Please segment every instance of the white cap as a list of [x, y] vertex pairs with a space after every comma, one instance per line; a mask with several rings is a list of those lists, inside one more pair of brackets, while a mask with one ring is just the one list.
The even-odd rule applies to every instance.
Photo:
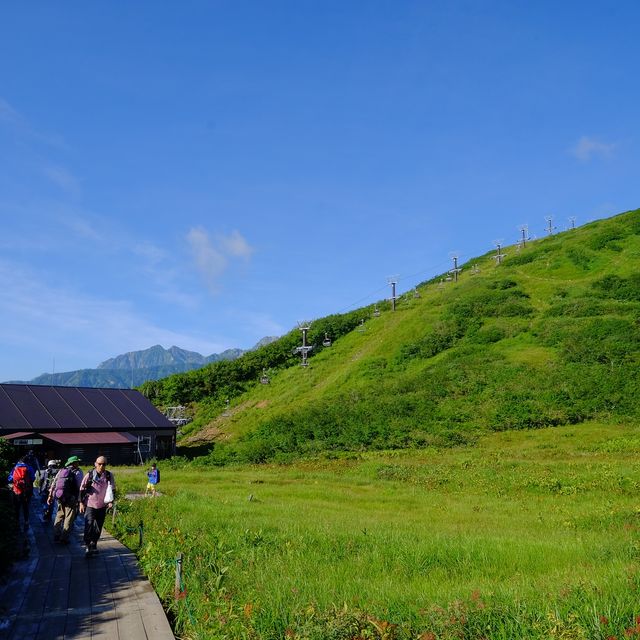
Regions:
[[57, 462], [56, 460], [49, 460], [47, 464], [47, 466], [56, 466]]

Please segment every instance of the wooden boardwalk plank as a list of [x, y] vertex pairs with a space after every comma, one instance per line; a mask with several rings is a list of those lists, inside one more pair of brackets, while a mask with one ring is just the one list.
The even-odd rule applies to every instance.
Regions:
[[175, 640], [157, 595], [140, 571], [134, 554], [105, 531], [99, 543], [100, 554], [85, 559], [82, 543], [82, 518], [78, 520], [69, 545], [54, 544], [51, 523], [43, 523], [35, 512], [41, 505], [32, 505], [32, 527], [29, 533], [31, 557], [15, 564], [14, 569], [0, 586], [0, 640], [94, 640], [101, 638], [108, 640]]

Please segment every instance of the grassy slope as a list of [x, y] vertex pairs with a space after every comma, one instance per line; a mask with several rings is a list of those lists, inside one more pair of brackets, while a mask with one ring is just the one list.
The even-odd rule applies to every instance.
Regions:
[[[351, 460], [316, 460], [284, 467], [270, 465], [231, 467], [220, 469], [163, 469], [162, 498], [121, 504], [118, 532], [135, 547], [139, 519], [144, 520], [146, 544], [139, 554], [143, 565], [174, 617], [180, 637], [335, 640], [359, 638], [397, 639], [474, 638], [621, 638], [634, 631], [640, 592], [637, 456], [640, 452], [640, 429], [592, 423], [564, 428], [506, 432], [481, 437], [474, 447], [354, 454]], [[173, 560], [179, 551], [184, 553], [186, 599], [173, 602]], [[120, 487], [142, 489], [144, 476], [139, 469], [132, 473], [118, 472]]]
[[485, 431], [575, 423], [597, 418], [637, 421], [638, 407], [634, 396], [638, 390], [637, 357], [640, 343], [636, 319], [640, 304], [637, 292], [610, 298], [610, 290], [594, 288], [594, 283], [611, 274], [632, 279], [640, 252], [640, 211], [634, 211], [528, 244], [523, 250], [508, 246], [506, 260], [498, 266], [490, 253], [474, 261], [482, 271], [474, 276], [467, 267], [458, 283], [447, 283], [442, 289], [433, 282], [420, 285], [420, 299], [405, 295], [395, 312], [367, 318], [364, 332], [353, 330], [313, 357], [309, 369], [296, 366], [274, 372], [269, 385], [255, 384], [249, 391], [232, 399], [230, 416], [222, 416], [220, 404], [200, 403], [183, 445], [210, 440], [237, 442], [218, 458], [258, 462], [327, 451], [396, 448], [469, 441]]

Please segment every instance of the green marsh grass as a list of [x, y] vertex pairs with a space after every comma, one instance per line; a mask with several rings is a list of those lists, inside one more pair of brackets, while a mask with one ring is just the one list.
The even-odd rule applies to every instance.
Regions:
[[[319, 459], [288, 465], [163, 469], [162, 498], [121, 502], [114, 532], [133, 548], [172, 617], [176, 633], [181, 638], [327, 639], [572, 638], [625, 638], [640, 631], [635, 617], [639, 615], [640, 479], [636, 463], [640, 450], [640, 431], [632, 426], [591, 425], [502, 433], [483, 437], [472, 447], [353, 454], [336, 460]], [[143, 472], [124, 468], [119, 475], [120, 490], [143, 489]], [[184, 553], [184, 590], [177, 602], [173, 597], [175, 561], [178, 552]], [[133, 530], [141, 518], [145, 524], [145, 542], [140, 550]]]

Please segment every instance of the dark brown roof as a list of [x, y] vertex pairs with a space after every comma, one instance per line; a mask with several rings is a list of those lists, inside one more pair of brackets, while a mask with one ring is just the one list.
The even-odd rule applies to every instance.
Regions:
[[156, 409], [148, 399], [136, 390], [31, 385], [27, 384], [0, 384], [0, 433], [7, 433], [19, 431], [55, 432], [88, 431], [134, 431], [175, 427], [165, 416]]

